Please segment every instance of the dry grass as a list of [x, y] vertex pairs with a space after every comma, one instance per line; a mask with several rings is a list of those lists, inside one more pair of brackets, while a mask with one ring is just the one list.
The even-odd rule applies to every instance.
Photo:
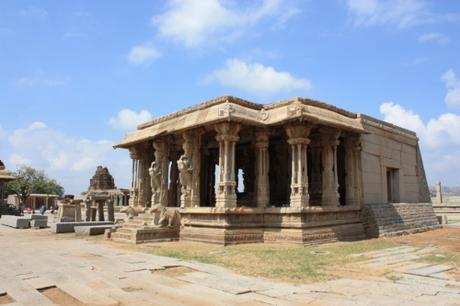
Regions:
[[359, 266], [359, 261], [367, 259], [363, 256], [348, 256], [403, 245], [410, 245], [421, 248], [432, 245], [436, 246], [436, 251], [423, 257], [421, 261], [437, 263], [446, 263], [457, 267], [458, 272], [460, 268], [460, 228], [448, 228], [419, 234], [390, 238], [383, 238], [367, 240], [356, 242], [343, 242], [314, 246], [304, 246], [259, 244], [251, 244], [231, 246], [222, 246], [183, 241], [177, 242], [168, 242], [133, 245], [110, 242], [94, 238], [88, 238], [99, 243], [107, 243], [118, 248], [141, 251], [152, 254], [219, 265], [244, 275], [252, 276], [298, 283], [313, 282], [343, 277], [365, 278], [371, 275], [380, 276], [385, 275], [386, 271], [363, 271]]
[[148, 248], [146, 252], [157, 255], [179, 258], [185, 260], [193, 260], [205, 263], [217, 264], [244, 275], [295, 282], [312, 282], [336, 278], [331, 267], [336, 266], [343, 266], [356, 261], [362, 260], [363, 258], [347, 256], [353, 254], [357, 254], [396, 246], [398, 244], [373, 240], [369, 241], [346, 243], [339, 243], [316, 246], [285, 246], [261, 244], [241, 245], [227, 247], [188, 242], [164, 243], [157, 249]]

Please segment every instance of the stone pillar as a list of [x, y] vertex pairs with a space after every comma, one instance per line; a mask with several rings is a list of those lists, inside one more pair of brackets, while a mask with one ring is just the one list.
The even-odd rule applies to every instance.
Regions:
[[269, 194], [269, 154], [268, 149], [269, 143], [268, 134], [265, 129], [258, 129], [255, 134], [256, 140], [255, 146], [256, 150], [255, 172], [256, 174], [256, 201], [257, 207], [263, 208], [268, 206], [270, 201]]
[[346, 205], [360, 205], [361, 201], [360, 163], [360, 152], [361, 148], [359, 136], [350, 136], [345, 139], [345, 156], [346, 178]]
[[200, 207], [200, 202], [201, 196], [200, 194], [201, 188], [200, 184], [201, 180], [201, 137], [204, 131], [200, 130], [195, 130], [193, 137], [193, 145], [194, 143], [193, 150], [192, 158], [193, 170], [192, 180], [191, 199], [191, 207]]
[[194, 139], [192, 131], [188, 131], [183, 134], [183, 139], [182, 148], [184, 153], [182, 154], [177, 162], [177, 166], [179, 171], [179, 176], [181, 188], [180, 205], [181, 208], [192, 207], [192, 194], [193, 172], [195, 168], [193, 157], [194, 149]]
[[329, 206], [334, 207], [339, 206], [338, 178], [337, 173], [337, 148], [339, 141], [340, 132], [335, 130], [323, 129], [321, 132], [321, 139], [323, 147], [322, 150], [322, 159], [323, 165], [322, 186], [323, 187], [322, 194], [322, 206]]
[[443, 203], [442, 189], [441, 182], [439, 181], [437, 181], [435, 186], [436, 194], [436, 203]]
[[91, 213], [91, 201], [88, 199], [86, 199], [85, 202], [85, 213], [86, 217], [85, 221], [90, 222], [88, 221], [92, 221], [91, 218], [92, 214]]
[[108, 213], [108, 221], [112, 221], [113, 222], [115, 221], [114, 210], [114, 201], [111, 199], [109, 199], [106, 201]]
[[291, 184], [290, 207], [305, 207], [309, 205], [307, 157], [307, 147], [310, 142], [309, 136], [311, 129], [304, 123], [297, 123], [286, 126], [286, 130], [288, 137], [288, 142], [291, 148]]
[[151, 200], [152, 206], [155, 205], [168, 206], [168, 176], [169, 174], [167, 152], [167, 145], [164, 139], [160, 139], [153, 142], [155, 160], [151, 164], [149, 171], [151, 183], [152, 192], [152, 196]]
[[311, 169], [311, 179], [310, 194], [311, 200], [310, 202], [314, 205], [319, 205], [321, 201], [322, 185], [321, 157], [322, 149], [319, 135], [315, 133], [315, 137], [311, 137], [312, 141], [310, 146], [311, 148], [312, 158], [311, 160], [312, 164], [310, 165]]
[[138, 160], [137, 163], [137, 201], [136, 205], [144, 207], [148, 206], [147, 205], [146, 201], [148, 201], [145, 197], [145, 175], [147, 171], [148, 173], [148, 165], [146, 165], [147, 162], [145, 156], [146, 154], [144, 146], [140, 145], [136, 147]]
[[145, 142], [142, 146], [142, 152], [141, 156], [142, 164], [142, 183], [143, 181], [142, 190], [144, 202], [145, 207], [152, 205], [151, 200], [152, 193], [151, 182], [149, 172], [149, 168], [154, 158], [153, 148], [150, 142]]
[[95, 202], [97, 202], [98, 218], [99, 221], [105, 221], [104, 214], [104, 201], [99, 201], [101, 200], [97, 201]]
[[218, 190], [216, 197], [216, 207], [223, 207], [227, 208], [236, 207], [237, 202], [235, 189], [236, 185], [235, 176], [235, 149], [236, 143], [239, 139], [238, 133], [241, 125], [227, 122], [217, 124], [215, 128], [217, 132], [216, 139], [219, 144], [219, 162], [220, 170]]
[[138, 198], [138, 191], [137, 187], [138, 183], [138, 172], [137, 174], [138, 166], [138, 153], [135, 147], [130, 147], [129, 149], [131, 160], [132, 158], [132, 180], [130, 192], [129, 205], [132, 206], [137, 206]]

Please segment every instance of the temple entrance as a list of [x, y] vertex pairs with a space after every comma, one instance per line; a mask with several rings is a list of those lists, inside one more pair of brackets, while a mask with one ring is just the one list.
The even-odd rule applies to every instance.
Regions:
[[282, 133], [269, 139], [269, 170], [270, 206], [282, 207], [283, 206], [289, 206], [290, 200], [290, 166], [289, 147], [283, 130]]
[[201, 152], [200, 187], [200, 206], [205, 207], [215, 207], [215, 200], [216, 190], [218, 182], [218, 177], [219, 149], [215, 140], [216, 133], [213, 131], [209, 131], [202, 135], [202, 146], [200, 152]]
[[255, 179], [254, 166], [254, 162], [255, 158], [254, 149], [250, 142], [246, 142], [244, 143], [239, 143], [236, 145], [235, 168], [235, 175], [237, 186], [236, 184], [237, 206], [239, 207], [243, 206], [246, 207], [255, 207], [256, 205], [254, 197], [254, 183]]
[[391, 168], [387, 168], [386, 172], [387, 192], [387, 197], [388, 203], [398, 203], [399, 201], [399, 170], [397, 169]]
[[180, 184], [178, 167], [177, 165], [177, 161], [183, 152], [180, 150], [172, 148], [170, 155], [168, 166], [168, 207], [180, 207], [181, 184]]

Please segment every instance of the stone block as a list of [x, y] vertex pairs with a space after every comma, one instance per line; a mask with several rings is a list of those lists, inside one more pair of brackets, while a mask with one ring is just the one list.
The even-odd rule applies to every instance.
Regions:
[[30, 222], [30, 227], [35, 228], [46, 228], [47, 226], [47, 219], [32, 219]]
[[76, 234], [79, 235], [83, 236], [100, 235], [104, 234], [106, 230], [111, 230], [109, 229], [113, 226], [111, 225], [89, 225], [85, 226], [75, 226], [74, 229]]
[[43, 220], [47, 221], [48, 217], [43, 215], [34, 214], [30, 216], [30, 219], [33, 220]]
[[75, 222], [75, 218], [73, 217], [61, 217], [59, 221], [60, 222]]
[[7, 226], [9, 226], [15, 228], [21, 229], [30, 227], [30, 218], [27, 216], [19, 216], [7, 215], [3, 215], [0, 220], [1, 224]]
[[76, 227], [74, 226], [86, 226], [107, 225], [113, 225], [113, 222], [107, 221], [90, 221], [88, 222], [58, 222], [51, 225], [51, 231], [55, 233], [64, 233], [75, 232], [74, 228]]

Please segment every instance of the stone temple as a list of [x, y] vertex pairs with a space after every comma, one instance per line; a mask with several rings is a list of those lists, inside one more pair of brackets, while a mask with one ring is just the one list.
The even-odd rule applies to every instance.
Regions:
[[90, 184], [89, 189], [92, 190], [107, 190], [116, 189], [114, 179], [110, 173], [107, 167], [98, 166], [94, 175], [90, 180]]
[[[383, 235], [410, 233], [439, 227], [430, 202], [430, 197], [416, 133], [365, 115], [353, 113], [322, 102], [301, 98], [294, 98], [270, 104], [257, 104], [235, 97], [223, 96], [142, 124], [113, 147], [128, 149], [133, 160], [130, 205], [137, 213], [111, 235], [114, 240], [136, 242], [159, 240], [167, 238], [225, 244], [260, 242], [286, 242], [303, 244], [339, 240], [352, 240]], [[181, 216], [180, 228], [162, 236], [154, 225], [153, 214], [149, 213], [148, 207], [167, 207], [163, 210], [176, 210]]]

